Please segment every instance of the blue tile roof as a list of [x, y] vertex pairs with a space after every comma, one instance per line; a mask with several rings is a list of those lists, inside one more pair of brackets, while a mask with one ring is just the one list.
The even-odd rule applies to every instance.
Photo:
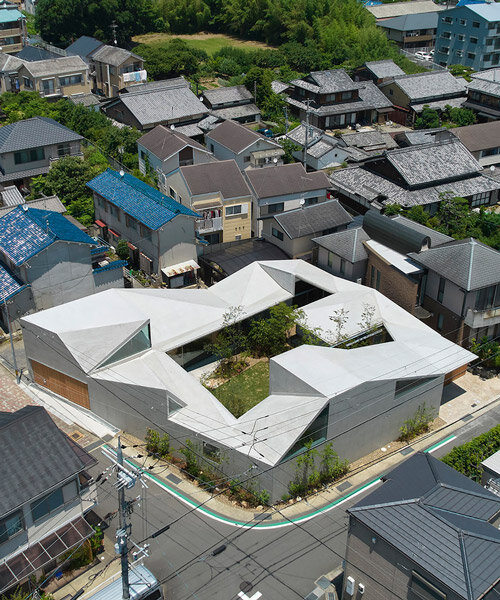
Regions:
[[122, 177], [118, 172], [108, 169], [86, 184], [95, 192], [123, 210], [127, 214], [153, 230], [156, 230], [179, 214], [183, 214], [188, 216], [199, 217], [198, 214], [155, 189], [133, 176], [125, 173]]
[[93, 269], [93, 273], [97, 273], [99, 272], [112, 270], [117, 268], [121, 268], [127, 266], [127, 261], [123, 260], [116, 260], [118, 261], [113, 261], [111, 262], [107, 265]]
[[16, 208], [0, 219], [0, 249], [15, 265], [20, 265], [56, 241], [60, 240], [78, 243], [89, 244], [95, 246], [96, 242], [86, 234], [81, 231], [61, 214], [51, 211], [29, 208], [24, 205]]
[[17, 280], [4, 264], [0, 263], [0, 301], [2, 302], [8, 299], [23, 289], [30, 286], [26, 285]]

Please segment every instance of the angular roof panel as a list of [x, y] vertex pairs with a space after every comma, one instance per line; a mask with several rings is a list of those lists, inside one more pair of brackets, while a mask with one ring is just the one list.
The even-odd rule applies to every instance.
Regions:
[[294, 163], [290, 164], [254, 169], [249, 169], [244, 172], [251, 185], [258, 199], [271, 198], [275, 196], [282, 196], [290, 194], [298, 194], [316, 190], [321, 191], [329, 188], [329, 182], [327, 176], [322, 172], [313, 172], [307, 173], [301, 163]]
[[314, 234], [335, 227], [339, 227], [349, 224], [352, 220], [352, 218], [337, 200], [331, 200], [306, 207], [287, 211], [275, 216], [274, 217], [290, 239], [294, 239]]
[[250, 190], [236, 162], [232, 159], [223, 161], [215, 161], [180, 167], [180, 171], [185, 180], [190, 191], [193, 196], [201, 195], [211, 193], [220, 193], [226, 199], [243, 197], [252, 195]]
[[207, 140], [213, 140], [224, 146], [237, 155], [254, 143], [260, 140], [265, 142], [269, 145], [280, 146], [276, 143], [258, 133], [232, 120], [225, 120], [210, 131], [206, 136]]
[[[83, 137], [52, 119], [47, 117], [34, 117], [29, 119], [18, 121], [14, 123], [8, 124], [0, 128], [0, 153], [7, 153], [49, 145], [82, 140]], [[14, 174], [8, 174], [11, 179]]]
[[166, 160], [187, 146], [195, 148], [208, 154], [208, 150], [204, 146], [190, 138], [183, 133], [166, 127], [162, 125], [159, 125], [138, 139], [137, 143], [140, 144], [161, 160]]
[[357, 227], [319, 237], [313, 239], [318, 245], [330, 251], [344, 259], [352, 263], [367, 259], [368, 255], [363, 242], [368, 241], [370, 237], [362, 227]]

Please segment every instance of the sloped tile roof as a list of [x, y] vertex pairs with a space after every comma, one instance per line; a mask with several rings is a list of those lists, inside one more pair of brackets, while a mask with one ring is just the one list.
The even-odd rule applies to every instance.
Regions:
[[241, 197], [250, 196], [251, 192], [237, 164], [234, 160], [227, 160], [225, 161], [216, 161], [181, 167], [180, 170], [192, 195], [195, 196], [208, 193], [221, 193], [224, 199], [236, 198]]
[[95, 245], [95, 241], [72, 224], [59, 213], [29, 207], [26, 204], [19, 206], [0, 218], [0, 251], [10, 258], [14, 264], [20, 265], [33, 256], [57, 240], [86, 244]]
[[57, 54], [40, 47], [26, 45], [21, 51], [16, 54], [16, 59], [32, 62], [50, 59], [57, 58], [61, 57], [61, 54]]
[[466, 83], [463, 78], [457, 78], [447, 71], [435, 71], [409, 75], [401, 76], [394, 79], [395, 84], [407, 95], [411, 102], [423, 101], [428, 98], [437, 98], [448, 95], [465, 96]]
[[237, 85], [239, 86], [221, 87], [204, 91], [203, 95], [210, 103], [213, 106], [224, 103], [241, 101], [252, 100], [253, 96], [244, 85]]
[[500, 147], [500, 121], [492, 121], [487, 123], [481, 123], [468, 126], [453, 128], [453, 134], [457, 136], [470, 152], [474, 152], [486, 149]]
[[472, 238], [460, 240], [454, 240], [443, 245], [418, 253], [413, 253], [409, 255], [412, 259], [454, 283], [461, 288], [467, 291], [479, 289], [500, 283], [500, 252]]
[[88, 69], [88, 65], [78, 56], [59, 56], [61, 57], [44, 60], [40, 60], [33, 62], [25, 62], [24, 67], [33, 77], [42, 77], [69, 74], [75, 72], [79, 73], [81, 72], [85, 73]]
[[[35, 117], [6, 125], [0, 128], [0, 153], [5, 153], [12, 152], [49, 145], [81, 140], [83, 139], [81, 136], [54, 120], [47, 117]], [[15, 179], [14, 174], [8, 174], [11, 179]]]
[[251, 185], [258, 199], [291, 194], [298, 194], [311, 191], [321, 191], [326, 190], [329, 186], [329, 182], [327, 177], [322, 171], [307, 173], [301, 163], [294, 163], [283, 165], [252, 169], [246, 169], [245, 174]]
[[500, 531], [493, 526], [492, 522], [500, 513], [500, 499], [477, 484], [428, 454], [419, 452], [383, 477], [381, 486], [364, 498], [348, 511], [354, 518], [370, 528], [373, 533], [385, 540], [425, 571], [431, 574], [461, 598], [468, 600], [477, 600], [492, 587], [500, 593]]
[[96, 39], [92, 37], [88, 36], [81, 36], [74, 42], [67, 47], [66, 50], [67, 55], [76, 55], [80, 56], [84, 60], [88, 58], [91, 54], [93, 52], [103, 45], [103, 43]]
[[7, 267], [7, 266], [0, 262], [0, 301], [2, 302], [16, 294], [24, 288], [27, 287], [22, 282], [18, 280], [15, 276]]
[[393, 149], [398, 147], [398, 145], [389, 133], [385, 133], [377, 131], [367, 131], [365, 132], [361, 132], [342, 134], [341, 139], [349, 146], [353, 146], [368, 151], [373, 148], [382, 149]]
[[314, 71], [302, 79], [291, 80], [290, 84], [320, 94], [325, 94], [357, 89], [357, 85], [346, 72], [344, 69], [338, 69], [334, 70]]
[[466, 84], [469, 91], [476, 91], [488, 95], [496, 97], [500, 97], [500, 81], [494, 81], [483, 79], [473, 79], [470, 83]]
[[140, 56], [122, 48], [108, 45], [102, 45], [92, 52], [91, 58], [93, 61], [97, 61], [118, 67], [124, 62], [131, 57], [141, 61], [144, 60]]
[[107, 200], [120, 208], [126, 213], [151, 229], [156, 230], [180, 214], [194, 217], [198, 214], [131, 175], [125, 173], [122, 177], [118, 172], [108, 169], [86, 184], [89, 188]]
[[352, 263], [367, 259], [368, 255], [364, 246], [363, 242], [370, 240], [369, 236], [362, 227], [356, 227], [347, 229], [343, 231], [334, 233], [319, 237], [313, 239], [318, 245], [334, 253]]
[[[27, 406], [13, 413], [0, 413], [0, 446], [1, 450], [0, 473], [2, 484], [2, 493], [0, 497], [0, 517], [11, 511], [50, 490], [83, 470], [92, 458], [82, 449], [77, 453], [63, 432], [59, 430], [44, 408], [39, 406]], [[81, 460], [85, 456], [88, 460]]]
[[337, 200], [331, 200], [306, 207], [287, 211], [273, 217], [282, 228], [290, 239], [294, 239], [315, 234], [326, 230], [333, 227], [337, 227], [349, 224], [353, 220], [347, 212], [340, 204]]
[[279, 146], [275, 143], [256, 132], [232, 120], [225, 120], [205, 135], [208, 140], [213, 140], [217, 142], [232, 151], [233, 153], [238, 154], [248, 147], [252, 144], [260, 140], [266, 142], [270, 145]]
[[205, 147], [177, 130], [172, 130], [162, 125], [159, 125], [138, 139], [137, 143], [141, 145], [152, 153], [161, 160], [167, 159], [187, 146], [190, 146], [207, 153], [209, 152]]
[[229, 120], [230, 119], [244, 118], [260, 115], [261, 111], [255, 104], [251, 103], [247, 104], [210, 110], [211, 114], [221, 119]]
[[380, 79], [388, 77], [393, 77], [399, 75], [404, 75], [404, 72], [399, 66], [395, 64], [393, 60], [381, 60], [379, 61], [369, 61], [365, 63], [366, 68], [372, 72], [376, 77]]

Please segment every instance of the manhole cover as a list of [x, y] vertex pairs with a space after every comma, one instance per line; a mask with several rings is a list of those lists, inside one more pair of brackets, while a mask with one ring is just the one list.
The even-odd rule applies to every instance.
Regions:
[[70, 434], [70, 437], [75, 441], [77, 441], [84, 437], [84, 435], [80, 432], [75, 430], [75, 431]]
[[249, 592], [253, 589], [253, 584], [245, 581], [240, 584], [240, 590], [245, 594]]

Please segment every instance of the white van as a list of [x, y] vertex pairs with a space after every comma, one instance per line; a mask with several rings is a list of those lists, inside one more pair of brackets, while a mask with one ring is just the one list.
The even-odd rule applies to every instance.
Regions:
[[[161, 584], [151, 572], [141, 564], [129, 565], [129, 584], [130, 600], [163, 600], [163, 596]], [[91, 592], [80, 597], [80, 600], [122, 600], [122, 585], [121, 574], [118, 573], [106, 581], [105, 581], [96, 589]]]

